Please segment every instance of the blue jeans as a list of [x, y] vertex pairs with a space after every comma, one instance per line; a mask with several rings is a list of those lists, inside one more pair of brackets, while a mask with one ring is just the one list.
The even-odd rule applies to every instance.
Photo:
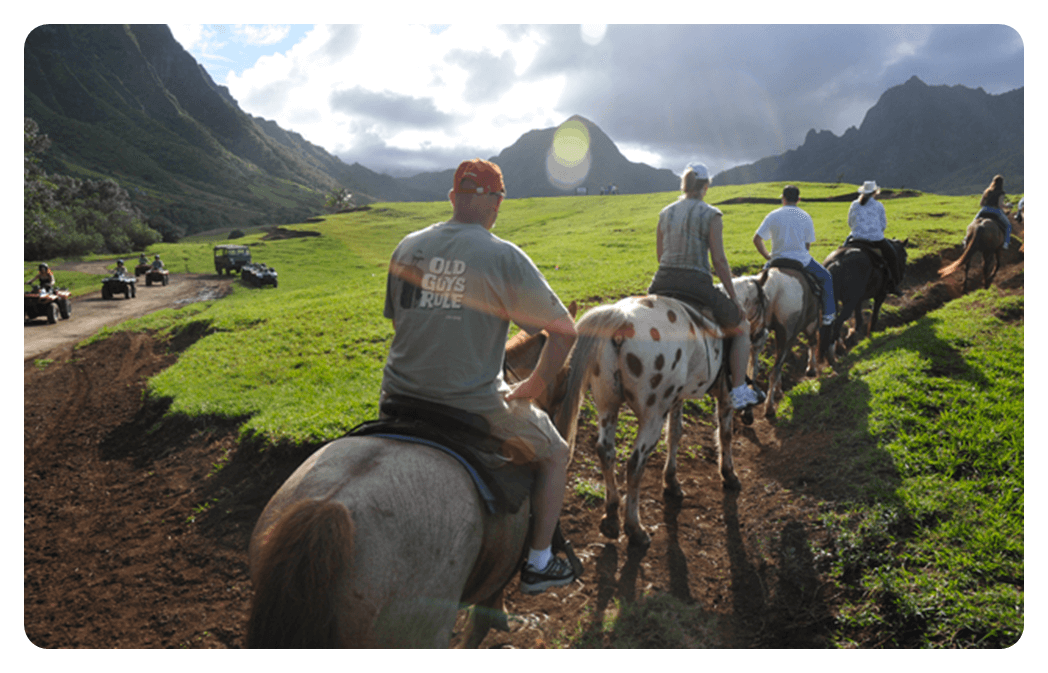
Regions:
[[[831, 274], [820, 264], [813, 257], [805, 267], [805, 270], [816, 277], [819, 281], [823, 290], [822, 296], [823, 302], [823, 317], [825, 321], [826, 316], [835, 317], [836, 311], [836, 306], [833, 289], [833, 282]], [[770, 260], [762, 267], [766, 269], [772, 264]]]
[[819, 263], [813, 257], [806, 267], [806, 271], [812, 274], [818, 278], [822, 286], [823, 292], [823, 312], [824, 320], [828, 317], [834, 316], [836, 312], [836, 307], [833, 289], [833, 282], [831, 274]]
[[995, 219], [1005, 226], [1005, 237], [1004, 246], [1007, 247], [1010, 241], [1011, 227], [1011, 221], [1003, 211], [997, 208], [989, 207], [982, 207], [976, 217], [978, 218], [987, 217]]

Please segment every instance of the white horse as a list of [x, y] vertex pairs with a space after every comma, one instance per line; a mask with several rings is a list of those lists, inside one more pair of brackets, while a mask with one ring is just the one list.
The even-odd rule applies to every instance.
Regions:
[[[819, 303], [807, 282], [798, 271], [776, 267], [771, 267], [761, 274], [761, 283], [766, 299], [767, 310], [764, 315], [764, 327], [775, 335], [776, 353], [774, 363], [770, 371], [765, 406], [765, 416], [772, 419], [777, 413], [776, 396], [781, 393], [781, 374], [785, 359], [800, 334], [804, 333], [808, 337], [809, 351], [808, 376], [815, 376], [817, 372], [817, 339], [821, 313]], [[755, 357], [752, 369], [756, 370], [757, 362]], [[751, 374], [755, 379], [756, 371]]]
[[[660, 440], [663, 424], [669, 416], [668, 454], [664, 472], [665, 496], [676, 498], [684, 496], [676, 475], [676, 455], [683, 431], [682, 420], [683, 401], [712, 394], [717, 402], [719, 468], [725, 488], [740, 489], [740, 483], [734, 469], [730, 445], [733, 419], [729, 377], [724, 370], [726, 346], [722, 330], [711, 320], [696, 315], [675, 299], [651, 295], [623, 299], [614, 304], [599, 306], [588, 311], [575, 325], [579, 335], [566, 368], [560, 399], [550, 411], [556, 425], [574, 449], [580, 407], [586, 390], [591, 389], [600, 425], [597, 451], [606, 483], [605, 514], [599, 528], [604, 535], [615, 540], [620, 532], [618, 510], [620, 499], [615, 476], [615, 439], [619, 410], [626, 403], [638, 418], [638, 432], [628, 464], [625, 530], [631, 545], [647, 546], [651, 539], [640, 522], [638, 510], [640, 483], [647, 460]], [[752, 279], [739, 279], [734, 283], [754, 323], [764, 324], [754, 313], [764, 309], [760, 304], [763, 295]]]

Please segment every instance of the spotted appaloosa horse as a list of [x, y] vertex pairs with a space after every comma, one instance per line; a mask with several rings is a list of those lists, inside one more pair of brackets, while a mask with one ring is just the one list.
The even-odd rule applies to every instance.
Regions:
[[[579, 335], [569, 360], [561, 390], [563, 396], [550, 412], [556, 426], [574, 448], [579, 412], [585, 391], [591, 389], [600, 424], [597, 451], [606, 483], [605, 514], [599, 528], [604, 535], [615, 540], [620, 532], [618, 509], [620, 500], [616, 480], [615, 439], [619, 410], [626, 403], [638, 418], [638, 431], [627, 466], [627, 494], [625, 512], [625, 530], [631, 545], [647, 546], [651, 538], [640, 523], [638, 509], [640, 483], [647, 460], [660, 441], [663, 423], [669, 416], [668, 455], [664, 470], [665, 496], [679, 499], [684, 495], [676, 476], [676, 453], [683, 433], [682, 416], [683, 401], [712, 394], [717, 403], [719, 466], [725, 488], [740, 489], [740, 482], [734, 470], [730, 444], [733, 420], [729, 376], [722, 372], [726, 349], [722, 330], [712, 321], [695, 315], [676, 299], [651, 295], [624, 299], [612, 305], [597, 306], [585, 313], [575, 326]], [[758, 301], [762, 294], [751, 286], [747, 295]]]

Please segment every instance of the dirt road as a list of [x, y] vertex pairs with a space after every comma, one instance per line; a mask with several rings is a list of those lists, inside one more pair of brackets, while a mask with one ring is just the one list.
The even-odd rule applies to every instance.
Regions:
[[[108, 300], [101, 299], [101, 283], [97, 292], [73, 298], [70, 318], [50, 326], [43, 318], [24, 323], [24, 359], [33, 358], [60, 346], [71, 346], [97, 333], [102, 327], [112, 325], [164, 308], [220, 297], [228, 292], [233, 278], [202, 274], [179, 274], [171, 273], [168, 286], [156, 285], [147, 287], [143, 275], [138, 278], [136, 296], [130, 299], [121, 297]], [[55, 267], [61, 281], [61, 270], [99, 274], [108, 273], [102, 262], [82, 262]]]

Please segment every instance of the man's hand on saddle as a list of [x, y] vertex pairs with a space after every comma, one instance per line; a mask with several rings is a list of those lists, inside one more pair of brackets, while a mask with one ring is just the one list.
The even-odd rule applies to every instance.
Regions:
[[527, 378], [512, 388], [510, 392], [506, 394], [505, 398], [507, 402], [517, 399], [533, 400], [539, 398], [544, 392], [546, 388], [546, 383], [539, 377], [532, 375]]

